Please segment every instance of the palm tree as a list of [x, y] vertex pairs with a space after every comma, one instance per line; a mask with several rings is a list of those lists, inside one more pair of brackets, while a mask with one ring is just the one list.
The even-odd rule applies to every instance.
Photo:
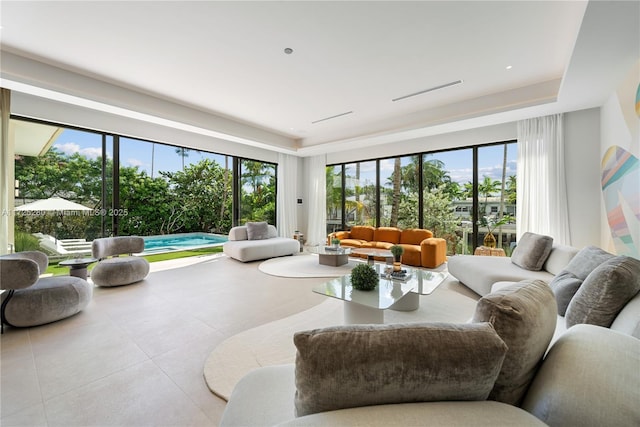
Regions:
[[499, 191], [499, 187], [501, 184], [501, 182], [497, 180], [493, 180], [491, 177], [484, 175], [483, 180], [478, 186], [478, 194], [484, 196], [484, 204], [482, 212], [486, 214], [486, 209], [488, 202], [488, 198]]
[[398, 223], [399, 208], [401, 195], [401, 160], [399, 156], [394, 159], [394, 171], [392, 177], [393, 182], [392, 205], [391, 215], [390, 222], [390, 226], [396, 227]]

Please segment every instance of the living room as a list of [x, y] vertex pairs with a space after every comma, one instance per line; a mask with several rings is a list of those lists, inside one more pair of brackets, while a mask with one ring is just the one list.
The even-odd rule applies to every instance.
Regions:
[[[312, 220], [315, 196], [308, 171], [319, 156], [326, 165], [518, 140], [518, 121], [563, 112], [563, 125], [569, 244], [579, 248], [594, 245], [616, 254], [620, 251], [612, 236], [601, 182], [605, 155], [615, 145], [637, 157], [640, 153], [637, 117], [627, 111], [630, 101], [634, 106], [640, 66], [637, 2], [581, 2], [567, 13], [573, 20], [560, 33], [567, 32], [562, 42], [569, 48], [559, 73], [548, 76], [549, 85], [536, 80], [520, 93], [514, 90], [497, 105], [478, 95], [452, 104], [445, 99], [435, 104], [419, 104], [393, 124], [377, 119], [392, 131], [386, 132], [371, 126], [364, 132], [354, 125], [339, 125], [321, 136], [299, 134], [276, 123], [268, 124], [280, 130], [274, 133], [262, 123], [250, 127], [245, 120], [230, 120], [231, 114], [215, 114], [194, 107], [189, 95], [197, 96], [183, 85], [184, 97], [176, 103], [172, 92], [131, 90], [133, 83], [121, 85], [122, 76], [115, 74], [95, 78], [72, 59], [82, 46], [63, 46], [49, 57], [19, 44], [11, 33], [16, 17], [31, 16], [32, 10], [14, 11], [3, 3], [2, 88], [11, 89], [11, 112], [12, 116], [138, 137], [145, 140], [172, 143], [180, 142], [185, 147], [280, 164], [283, 154], [295, 165], [296, 192], [286, 197], [290, 214], [283, 236], [300, 229], [313, 243], [324, 243], [326, 229]], [[3, 383], [3, 423], [83, 425], [93, 419], [73, 406], [79, 403], [91, 405], [96, 425], [160, 424], [164, 415], [171, 425], [199, 425], [218, 424], [225, 402], [209, 393], [201, 378], [205, 358], [215, 346], [237, 333], [311, 309], [323, 300], [309, 291], [319, 281], [307, 278], [302, 286], [292, 286], [297, 280], [264, 278], [253, 264], [249, 269], [242, 265], [216, 271], [216, 280], [232, 284], [235, 288], [211, 290], [198, 278], [223, 261], [217, 258], [192, 267], [196, 278], [186, 290], [188, 297], [175, 296], [181, 311], [188, 312], [200, 292], [211, 292], [207, 304], [215, 304], [216, 314], [207, 314], [199, 304], [194, 310], [207, 320], [204, 325], [190, 317], [185, 325], [170, 303], [171, 283], [180, 280], [180, 273], [169, 273], [158, 283], [164, 294], [148, 294], [144, 289], [97, 293], [93, 309], [69, 323], [36, 328], [29, 334], [3, 336], [3, 366], [9, 366], [9, 349], [36, 361], [28, 369], [28, 386], [21, 386], [9, 400]], [[60, 364], [60, 359], [73, 357], [103, 332], [111, 353], [121, 342], [128, 354], [101, 373], [73, 382], [74, 367]], [[137, 377], [151, 374], [159, 383], [147, 382], [137, 390], [127, 390], [122, 401], [114, 398], [109, 405], [99, 405], [100, 380], [122, 370], [123, 375], [108, 387], [113, 394]], [[167, 378], [179, 388], [164, 396], [139, 400], [141, 405], [116, 417], [110, 410], [131, 404], [138, 394], [166, 385]], [[76, 345], [60, 350], [56, 340], [65, 341], [66, 330], [89, 325]], [[180, 400], [176, 411], [196, 415], [172, 418], [156, 407], [171, 399]], [[263, 283], [288, 295], [283, 301], [266, 292], [252, 293], [249, 284]], [[292, 44], [292, 53], [281, 52], [287, 45], [281, 43], [278, 54], [287, 60], [306, 53]], [[155, 362], [157, 371], [144, 365], [139, 372], [123, 372], [142, 360]], [[319, 12], [316, 19], [328, 29], [334, 11]], [[8, 167], [2, 163], [3, 182], [14, 182]], [[187, 368], [180, 361], [191, 357], [190, 348], [195, 346], [197, 355]], [[135, 339], [118, 341], [118, 330], [126, 330]], [[25, 31], [31, 30], [36, 44], [44, 34], [25, 24]], [[102, 348], [93, 346], [92, 357], [108, 366], [109, 362], [95, 356]], [[152, 317], [155, 330], [150, 332], [143, 324]], [[248, 13], [255, 4], [248, 4], [234, 13]], [[117, 48], [94, 56], [108, 59]], [[77, 8], [77, 20], [92, 9]], [[113, 12], [95, 8], [91, 16]], [[133, 7], [132, 16], [143, 16], [145, 12]], [[25, 398], [24, 402], [8, 409], [7, 404]], [[254, 65], [266, 60], [255, 52]], [[354, 110], [342, 119], [360, 115], [361, 111]], [[3, 187], [3, 192], [11, 194], [13, 189]], [[11, 376], [14, 386], [21, 380]], [[118, 307], [106, 305], [111, 299]], [[637, 246], [638, 236], [630, 235]], [[93, 22], [85, 16], [85, 26]], [[80, 25], [75, 31], [88, 31]], [[142, 311], [137, 319], [133, 311]]]

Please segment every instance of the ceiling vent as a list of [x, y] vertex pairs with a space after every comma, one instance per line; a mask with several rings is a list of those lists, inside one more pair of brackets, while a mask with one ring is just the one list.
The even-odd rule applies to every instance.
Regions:
[[343, 116], [354, 113], [352, 112], [354, 111], [350, 111], [342, 113], [336, 115], [320, 119], [310, 122], [313, 124], [329, 120]]
[[417, 92], [392, 99], [393, 102], [406, 99], [415, 96], [423, 94], [437, 90], [453, 86], [463, 83], [463, 80], [459, 80], [455, 81], [440, 85], [430, 88]]

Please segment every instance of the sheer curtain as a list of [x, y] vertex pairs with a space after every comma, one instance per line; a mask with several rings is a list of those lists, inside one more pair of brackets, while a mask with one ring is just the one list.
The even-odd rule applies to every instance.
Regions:
[[528, 231], [552, 236], [555, 243], [567, 245], [571, 244], [568, 215], [566, 184], [564, 168], [564, 156], [563, 119], [562, 114], [519, 121], [517, 126], [518, 132], [517, 195], [517, 216], [516, 220], [518, 237]]
[[308, 198], [308, 227], [306, 239], [307, 245], [314, 246], [326, 243], [326, 159], [325, 154], [304, 159], [307, 163], [308, 179], [308, 186], [307, 190]]
[[297, 218], [296, 201], [298, 194], [297, 181], [298, 183], [298, 157], [280, 153], [278, 154], [277, 191], [277, 227], [279, 235], [285, 237], [292, 237], [297, 228]]
[[13, 242], [13, 238], [9, 235], [12, 230], [13, 209], [14, 181], [14, 156], [13, 149], [10, 145], [9, 138], [10, 98], [11, 94], [9, 89], [0, 88], [0, 163], [0, 251], [0, 255], [9, 253], [9, 244]]

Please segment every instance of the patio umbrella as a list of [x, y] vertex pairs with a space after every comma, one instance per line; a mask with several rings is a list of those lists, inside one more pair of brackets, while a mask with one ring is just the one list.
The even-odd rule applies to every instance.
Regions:
[[52, 197], [47, 199], [38, 200], [34, 202], [19, 206], [14, 209], [17, 211], [53, 211], [57, 212], [72, 211], [88, 211], [93, 209], [59, 197]]
[[[38, 200], [34, 202], [19, 206], [15, 208], [16, 211], [25, 213], [30, 212], [53, 212], [60, 215], [60, 221], [57, 225], [59, 228], [62, 224], [62, 218], [65, 212], [90, 211], [93, 209], [59, 197], [52, 197], [47, 199]], [[54, 238], [57, 243], [57, 230], [54, 230], [55, 234]]]

